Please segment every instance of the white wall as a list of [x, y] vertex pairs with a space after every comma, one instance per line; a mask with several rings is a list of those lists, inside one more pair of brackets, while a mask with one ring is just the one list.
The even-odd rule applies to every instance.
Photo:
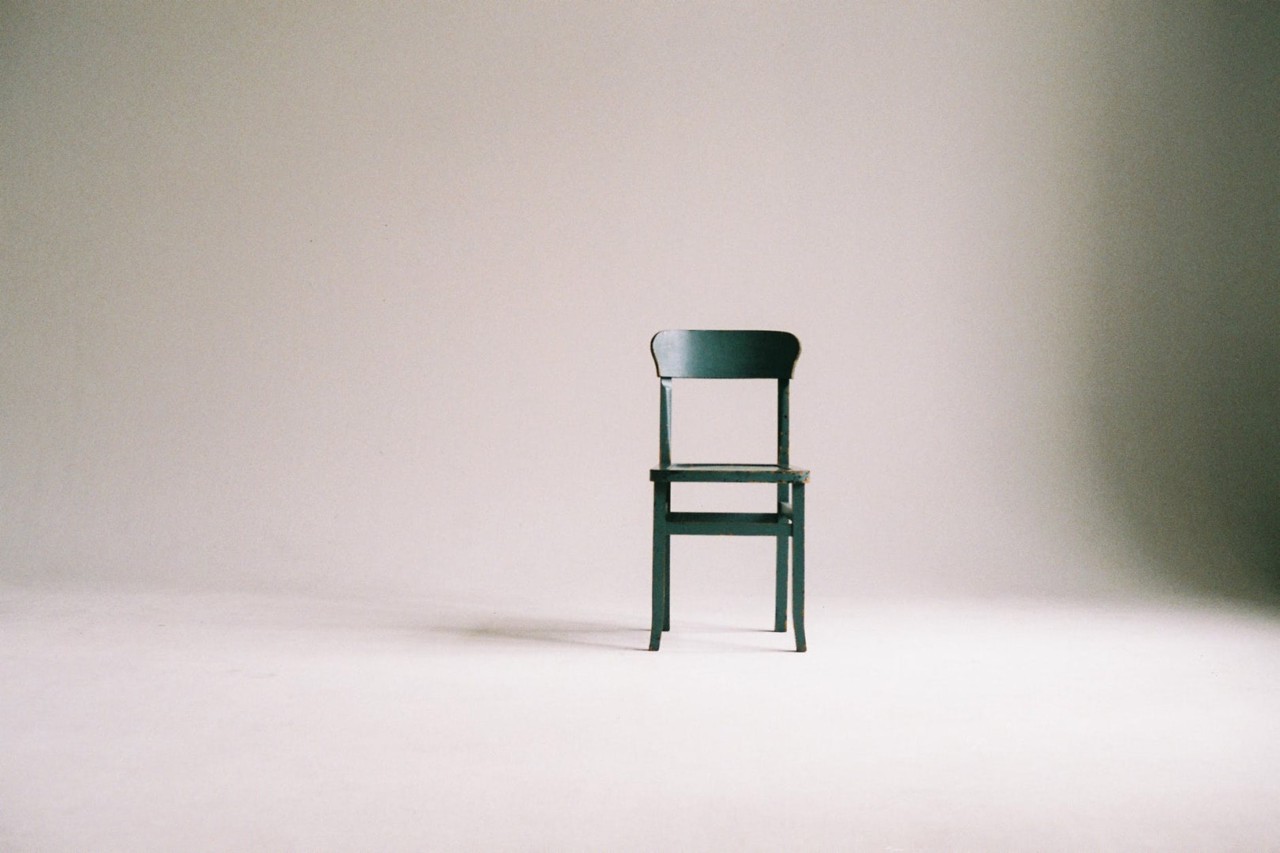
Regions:
[[[1267, 37], [1209, 7], [1054, 4], [287, 4], [7, 4], [0, 16], [0, 213], [0, 576], [13, 582], [382, 592], [463, 597], [577, 588], [643, 603], [648, 569], [648, 468], [656, 458], [656, 386], [646, 342], [659, 327], [789, 328], [805, 344], [794, 387], [794, 459], [815, 469], [811, 500], [813, 594], [914, 590], [1070, 594], [1159, 583], [1157, 542], [1208, 507], [1231, 507], [1212, 491], [1145, 510], [1143, 494], [1174, 495], [1212, 475], [1178, 464], [1135, 413], [1178, 414], [1189, 394], [1163, 337], [1166, 284], [1252, 319], [1246, 357], [1275, 356], [1271, 255], [1246, 254], [1249, 230], [1276, 237], [1267, 129]], [[1216, 522], [1189, 534], [1203, 569], [1165, 575], [1235, 590], [1256, 589], [1271, 537]], [[1233, 432], [1255, 511], [1274, 517], [1276, 454], [1265, 425], [1274, 406], [1275, 359], [1238, 383], [1255, 433]], [[1219, 261], [1211, 241], [1187, 242], [1240, 196], [1259, 203], [1222, 226], [1240, 237]], [[1194, 182], [1225, 141], [1235, 154], [1206, 201]], [[1135, 398], [1152, 373], [1172, 381], [1173, 396]], [[1169, 215], [1168, 180], [1196, 199]], [[1151, 368], [1142, 375], [1117, 366], [1137, 353]], [[1154, 464], [1125, 468], [1132, 447]]]

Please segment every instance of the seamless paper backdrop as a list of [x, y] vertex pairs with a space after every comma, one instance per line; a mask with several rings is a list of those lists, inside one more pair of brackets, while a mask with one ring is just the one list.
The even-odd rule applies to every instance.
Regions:
[[[0, 14], [0, 578], [22, 584], [321, 591], [485, 599], [571, 591], [644, 603], [648, 567], [648, 467], [656, 461], [656, 384], [646, 344], [660, 327], [789, 329], [804, 345], [793, 390], [793, 459], [815, 471], [811, 498], [812, 595], [900, 592], [1076, 595], [1179, 586], [1253, 596], [1275, 589], [1280, 562], [1277, 13], [1258, 4], [7, 4]], [[750, 393], [699, 409], [703, 388], [677, 387], [677, 455], [700, 442], [714, 450], [752, 409]], [[706, 433], [679, 421], [685, 399], [714, 421]]]

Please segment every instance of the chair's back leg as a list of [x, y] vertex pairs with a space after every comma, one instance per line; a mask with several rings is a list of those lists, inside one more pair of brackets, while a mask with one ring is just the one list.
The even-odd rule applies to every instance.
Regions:
[[[664, 539], [662, 552], [663, 556], [664, 598], [663, 631], [670, 631], [670, 580], [671, 536], [664, 533]], [[668, 506], [670, 501], [668, 492]]]

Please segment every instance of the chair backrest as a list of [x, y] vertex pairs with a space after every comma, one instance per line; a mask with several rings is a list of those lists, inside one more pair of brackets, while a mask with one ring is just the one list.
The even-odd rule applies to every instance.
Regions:
[[777, 465], [789, 465], [789, 382], [800, 351], [800, 343], [793, 334], [778, 331], [711, 330], [665, 330], [653, 335], [650, 348], [661, 383], [660, 412], [660, 467], [670, 467], [672, 378], [726, 379], [777, 379]]
[[651, 349], [659, 377], [668, 378], [762, 378], [789, 379], [800, 351], [799, 340], [791, 333], [776, 331], [685, 330], [666, 330], [656, 333], [651, 342]]

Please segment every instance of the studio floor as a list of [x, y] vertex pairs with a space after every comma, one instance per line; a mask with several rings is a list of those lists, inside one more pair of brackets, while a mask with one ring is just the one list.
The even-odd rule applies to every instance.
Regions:
[[677, 610], [660, 654], [648, 654], [644, 608], [452, 605], [252, 596], [10, 591], [0, 592], [0, 844], [5, 851], [294, 850], [1126, 850], [1280, 850], [1280, 619], [1268, 612], [1195, 601], [1133, 601], [1089, 604], [1042, 601], [812, 600], [808, 654], [789, 653], [790, 637], [769, 632], [770, 601], [744, 598]]

